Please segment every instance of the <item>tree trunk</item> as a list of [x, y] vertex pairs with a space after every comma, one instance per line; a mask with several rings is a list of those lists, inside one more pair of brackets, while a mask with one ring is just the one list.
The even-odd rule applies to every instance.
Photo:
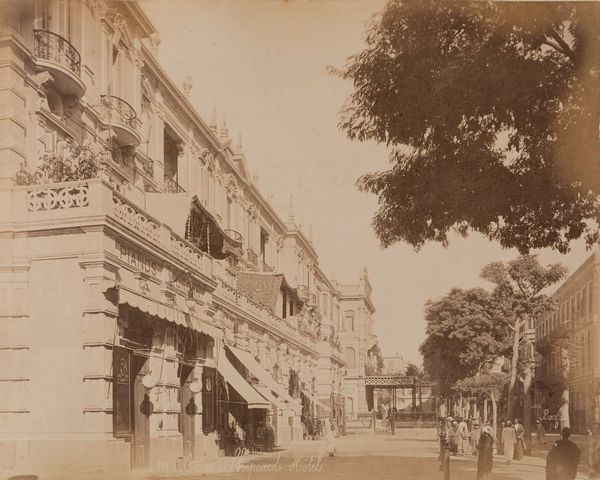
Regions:
[[516, 409], [515, 400], [515, 393], [517, 377], [517, 365], [519, 357], [520, 324], [518, 317], [514, 323], [512, 354], [510, 376], [508, 391], [508, 418], [514, 418]]
[[532, 420], [531, 411], [532, 413], [531, 396], [532, 374], [532, 369], [529, 363], [526, 367], [525, 372], [523, 386], [523, 393], [524, 397], [523, 408], [523, 424], [525, 436], [525, 452], [530, 455], [531, 451]]
[[492, 405], [492, 424], [494, 431], [496, 434], [496, 442], [499, 436], [499, 435], [497, 431], [497, 403], [496, 398], [494, 393], [492, 392], [490, 395], [490, 397]]
[[566, 427], [570, 427], [569, 404], [569, 383], [570, 361], [570, 354], [568, 350], [564, 348], [560, 348], [562, 385], [561, 386], [561, 399], [559, 408], [560, 420], [560, 428]]
[[483, 415], [483, 423], [487, 422], [488, 418], [488, 399], [486, 398], [484, 398]]

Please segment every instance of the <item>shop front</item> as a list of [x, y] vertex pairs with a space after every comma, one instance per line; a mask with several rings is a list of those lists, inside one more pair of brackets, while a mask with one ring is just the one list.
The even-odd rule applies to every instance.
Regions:
[[267, 420], [274, 429], [275, 437], [274, 441], [276, 445], [283, 445], [293, 439], [292, 426], [300, 420], [302, 409], [301, 403], [292, 398], [283, 386], [276, 382], [271, 375], [248, 351], [232, 346], [226, 345], [227, 351], [239, 369], [247, 376], [253, 379], [252, 385], [270, 404], [270, 408], [267, 416]]

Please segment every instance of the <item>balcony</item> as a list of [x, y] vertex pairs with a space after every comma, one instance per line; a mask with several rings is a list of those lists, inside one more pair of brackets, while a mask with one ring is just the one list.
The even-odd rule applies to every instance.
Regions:
[[34, 30], [34, 61], [38, 70], [45, 70], [50, 73], [54, 81], [54, 86], [56, 90], [65, 95], [80, 98], [85, 94], [85, 85], [81, 79], [81, 58], [79, 53], [75, 47], [65, 38], [52, 32], [44, 30]]
[[185, 193], [185, 189], [184, 189], [172, 178], [168, 176], [164, 176], [163, 179], [163, 188], [165, 193]]
[[135, 109], [128, 103], [119, 97], [110, 95], [101, 95], [100, 110], [101, 121], [104, 127], [112, 129], [114, 135], [120, 146], [138, 146], [141, 141], [141, 136], [139, 132], [139, 121]]
[[297, 290], [298, 295], [301, 301], [308, 301], [309, 297], [308, 288], [306, 285], [298, 285]]
[[262, 265], [262, 271], [265, 272], [272, 272], [274, 271], [273, 267], [272, 267], [265, 262], [263, 260]]
[[247, 257], [249, 262], [255, 266], [258, 266], [258, 256], [255, 252], [250, 249], [247, 249], [246, 254], [247, 252]]
[[234, 230], [230, 229], [224, 229], [225, 234], [232, 239], [237, 242], [243, 243], [243, 239], [242, 235], [238, 232]]

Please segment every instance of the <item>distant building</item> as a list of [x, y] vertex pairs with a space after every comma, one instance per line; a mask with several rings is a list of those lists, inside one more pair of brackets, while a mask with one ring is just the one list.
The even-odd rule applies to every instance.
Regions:
[[409, 363], [402, 357], [397, 352], [395, 356], [384, 356], [383, 359], [384, 366], [383, 373], [386, 374], [397, 374], [404, 375]]
[[567, 402], [571, 426], [576, 432], [584, 433], [586, 428], [600, 421], [599, 411], [600, 405], [600, 328], [598, 323], [600, 310], [600, 254], [597, 249], [553, 294], [557, 306], [555, 310], [537, 321], [535, 325], [537, 358], [536, 359], [534, 416], [541, 417], [545, 416], [554, 419]]
[[340, 293], [341, 329], [339, 336], [346, 366], [346, 375], [344, 379], [345, 411], [347, 419], [355, 419], [359, 413], [368, 412], [365, 390], [365, 378], [367, 366], [374, 359], [369, 358], [368, 353], [378, 341], [373, 332], [373, 327], [375, 308], [371, 299], [372, 288], [368, 278], [368, 274], [365, 268], [358, 283], [349, 285], [340, 285], [339, 289]]

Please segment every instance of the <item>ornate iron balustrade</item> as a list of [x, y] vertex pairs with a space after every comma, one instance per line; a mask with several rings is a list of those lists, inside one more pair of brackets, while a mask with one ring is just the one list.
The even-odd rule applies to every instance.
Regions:
[[248, 259], [253, 265], [258, 266], [258, 256], [255, 252], [250, 249], [247, 249], [247, 257]]
[[49, 31], [36, 29], [34, 32], [34, 55], [39, 58], [59, 64], [66, 67], [79, 77], [81, 72], [81, 56], [75, 47], [65, 38], [55, 33]]
[[309, 297], [308, 288], [306, 285], [298, 285], [297, 290], [298, 296], [302, 299], [306, 299], [307, 301]]
[[134, 129], [137, 127], [137, 115], [135, 109], [127, 102], [119, 97], [108, 95], [101, 95], [101, 106], [104, 111], [104, 115], [109, 119], [126, 125]]
[[230, 229], [224, 229], [224, 232], [232, 239], [238, 242], [243, 242], [243, 238], [241, 234], [238, 232], [234, 230]]
[[272, 267], [265, 262], [263, 260], [262, 265], [262, 271], [265, 272], [272, 272], [274, 271], [273, 267]]
[[175, 180], [168, 176], [164, 176], [163, 179], [164, 180], [163, 187], [165, 192], [168, 193], [185, 193], [185, 189], [182, 188]]

